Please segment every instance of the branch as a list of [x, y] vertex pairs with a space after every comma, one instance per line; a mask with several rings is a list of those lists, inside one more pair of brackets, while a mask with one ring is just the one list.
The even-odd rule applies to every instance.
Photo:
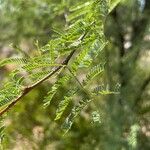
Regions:
[[119, 21], [119, 16], [117, 10], [117, 6], [112, 13], [112, 16], [115, 22], [115, 24], [117, 28], [117, 34], [118, 32], [117, 36], [118, 35], [117, 39], [118, 37], [118, 43], [116, 43], [119, 49], [120, 58], [121, 58], [125, 55], [124, 42], [124, 35], [121, 24]]
[[[55, 68], [54, 69], [54, 70], [42, 79], [38, 81], [32, 85], [24, 88], [21, 94], [22, 95], [20, 95], [14, 100], [6, 107], [0, 112], [0, 116], [1, 116], [6, 112], [17, 103], [20, 99], [26, 95], [33, 89], [48, 79], [56, 73], [65, 66], [67, 66], [70, 60], [76, 51], [77, 50], [72, 50], [68, 56], [66, 58], [61, 64], [61, 65]], [[78, 40], [78, 41], [82, 41], [87, 34], [88, 33], [84, 33]]]
[[140, 93], [139, 91], [135, 100], [135, 102], [133, 107], [135, 108], [141, 99], [142, 97], [142, 95], [148, 85], [149, 85], [150, 81], [150, 75], [143, 83], [140, 89]]
[[[124, 74], [125, 74], [124, 69], [124, 65], [122, 61], [123, 58], [125, 54], [124, 41], [125, 41], [124, 37], [124, 33], [121, 22], [119, 20], [120, 18], [118, 17], [120, 17], [117, 11], [117, 9], [116, 7], [112, 13], [112, 16], [115, 22], [115, 24], [117, 28], [117, 37], [116, 37], [118, 42], [116, 42], [117, 48], [118, 46], [119, 54], [119, 65], [118, 72], [120, 80], [121, 87], [122, 89], [125, 85], [127, 80], [125, 79]], [[122, 107], [123, 101], [120, 96], [119, 101], [119, 103]]]
[[148, 0], [145, 1], [145, 5], [142, 15], [142, 16], [138, 21], [137, 19], [132, 22], [132, 27], [133, 31], [131, 40], [132, 44], [132, 45], [128, 51], [129, 52], [133, 51], [134, 49], [134, 54], [133, 59], [135, 60], [134, 63], [138, 58], [140, 53], [141, 47], [140, 49], [141, 43], [142, 40], [143, 42], [143, 38], [145, 34], [147, 28], [150, 22], [149, 18], [150, 12], [150, 1]]

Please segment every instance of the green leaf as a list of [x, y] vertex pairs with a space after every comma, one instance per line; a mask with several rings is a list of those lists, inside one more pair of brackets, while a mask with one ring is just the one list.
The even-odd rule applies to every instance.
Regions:
[[17, 65], [24, 64], [25, 64], [29, 61], [25, 58], [7, 58], [1, 61], [0, 62], [0, 67], [4, 66], [8, 64], [19, 64]]
[[52, 88], [48, 93], [46, 97], [44, 99], [44, 105], [46, 108], [49, 104], [50, 106], [51, 101], [53, 97], [56, 93], [59, 88], [60, 87], [64, 85], [65, 83], [66, 85], [66, 82], [70, 80], [70, 76], [68, 75], [66, 75], [58, 79], [56, 83], [52, 86]]
[[22, 67], [24, 69], [27, 71], [33, 71], [31, 70], [41, 68], [54, 67], [59, 66], [63, 66], [65, 65], [58, 64], [44, 63], [32, 63], [28, 64]]
[[79, 114], [91, 100], [89, 99], [84, 99], [80, 100], [78, 104], [72, 108], [74, 109], [71, 110], [71, 112], [67, 118], [66, 117], [64, 124], [63, 122], [62, 129], [64, 130], [65, 134], [70, 130], [75, 118], [79, 115]]
[[93, 93], [97, 95], [99, 94], [104, 95], [115, 94], [119, 94], [119, 89], [120, 91], [119, 87], [120, 89], [120, 84], [116, 84], [113, 90], [111, 90], [108, 84], [105, 85], [103, 84], [99, 85], [98, 86], [94, 88]]
[[104, 65], [105, 65], [103, 62], [102, 64], [98, 64], [98, 65], [93, 67], [86, 76], [86, 78], [83, 82], [84, 86], [88, 84], [88, 82], [89, 82], [94, 78], [100, 74], [104, 71]]
[[55, 120], [56, 120], [60, 119], [62, 115], [66, 109], [69, 104], [69, 103], [73, 98], [73, 97], [77, 91], [77, 89], [73, 89], [68, 92], [67, 93], [65, 97], [64, 95], [64, 99], [60, 102], [58, 107], [56, 111], [56, 115]]

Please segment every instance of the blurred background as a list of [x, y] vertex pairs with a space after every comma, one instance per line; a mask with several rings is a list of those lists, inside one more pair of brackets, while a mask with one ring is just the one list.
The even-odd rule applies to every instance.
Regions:
[[[106, 20], [105, 27], [105, 35], [110, 42], [99, 57], [97, 59], [97, 63], [101, 59], [106, 60], [106, 64], [105, 73], [103, 78], [104, 82], [108, 83], [110, 88], [119, 83], [120, 87], [120, 94], [100, 96], [98, 101], [94, 101], [87, 107], [82, 112], [73, 125], [72, 128], [64, 137], [61, 130], [61, 122], [54, 122], [55, 112], [58, 105], [58, 101], [67, 89], [72, 83], [61, 89], [54, 98], [51, 105], [45, 109], [43, 107], [43, 98], [52, 85], [52, 82], [45, 83], [35, 89], [21, 100], [9, 113], [4, 122], [6, 126], [5, 133], [5, 137], [3, 143], [4, 150], [63, 150], [150, 150], [150, 16], [150, 0], [123, 0], [109, 15]], [[21, 49], [31, 55], [35, 53], [37, 40], [40, 47], [44, 46], [50, 39], [56, 36], [52, 28], [57, 28], [63, 31], [66, 25], [65, 14], [71, 6], [81, 2], [77, 0], [73, 2], [69, 0], [0, 0], [0, 59], [12, 56], [17, 55], [16, 49]], [[13, 65], [8, 65], [0, 69], [0, 80], [7, 80], [8, 74], [14, 67]], [[87, 1], [82, 0], [82, 3]], [[0, 87], [3, 85], [0, 82]]]

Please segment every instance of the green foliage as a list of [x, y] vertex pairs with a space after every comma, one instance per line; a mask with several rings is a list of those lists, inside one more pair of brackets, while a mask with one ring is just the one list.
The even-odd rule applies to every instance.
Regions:
[[56, 115], [55, 120], [56, 120], [60, 119], [62, 115], [66, 109], [69, 104], [69, 101], [70, 103], [73, 97], [77, 91], [77, 89], [73, 90], [72, 88], [71, 90], [67, 92], [67, 93], [64, 97], [64, 99], [60, 102], [57, 110], [56, 111]]
[[[76, 149], [83, 150], [100, 149], [104, 150], [137, 149], [149, 149], [149, 133], [148, 129], [149, 121], [149, 85], [150, 81], [148, 68], [149, 64], [145, 57], [148, 56], [150, 27], [149, 22], [149, 12], [150, 4], [148, 0], [143, 1], [143, 4], [137, 0], [132, 1], [124, 0], [87, 0], [80, 1], [62, 0], [53, 1], [51, 0], [33, 0], [9, 1], [0, 1], [0, 11], [3, 22], [0, 23], [0, 30], [4, 36], [0, 36], [0, 47], [2, 47], [2, 53], [0, 60], [0, 79], [5, 79], [1, 82], [0, 89], [0, 114], [6, 113], [10, 108], [11, 110], [4, 121], [6, 128], [6, 136], [4, 149], [13, 149], [19, 143], [23, 149], [62, 149], [72, 150]], [[3, 139], [3, 124], [0, 133]], [[13, 42], [9, 48], [7, 48], [9, 41]], [[23, 148], [24, 142], [29, 144]], [[13, 106], [19, 101], [18, 105]], [[62, 130], [65, 135], [63, 137]]]
[[12, 63], [17, 64], [23, 64], [27, 63], [27, 59], [23, 58], [7, 58], [3, 60], [0, 62], [0, 65], [1, 67], [6, 65], [9, 64], [14, 64]]
[[5, 133], [4, 135], [4, 130], [5, 128], [3, 124], [3, 118], [1, 116], [0, 121], [0, 127], [1, 125], [0, 130], [0, 148], [2, 148], [1, 144], [2, 144], [4, 137]]
[[[85, 67], [81, 64], [86, 64], [86, 67], [90, 67], [93, 62], [93, 58], [96, 58], [97, 54], [99, 54], [99, 50], [102, 50], [106, 44], [104, 35], [103, 30], [103, 24], [106, 17], [108, 13], [108, 1], [101, 1], [97, 0], [95, 1], [91, 1], [76, 6], [70, 9], [71, 14], [67, 17], [67, 21], [69, 24], [68, 28], [65, 34], [59, 32], [59, 36], [57, 38], [53, 39], [45, 46], [40, 49], [37, 42], [36, 45], [41, 52], [32, 57], [28, 58], [28, 61], [24, 58], [12, 58], [1, 61], [1, 67], [9, 63], [13, 63], [22, 64], [21, 68], [16, 70], [18, 74], [24, 72], [28, 75], [23, 76], [24, 84], [20, 86], [18, 84], [9, 82], [6, 87], [6, 89], [1, 91], [1, 97], [0, 106], [4, 106], [17, 98], [17, 96], [21, 94], [22, 90], [22, 86], [28, 85], [30, 87], [32, 86], [32, 82], [35, 84], [41, 80], [53, 71], [54, 67], [64, 65], [62, 64], [57, 64], [58, 61], [62, 56], [67, 54], [74, 49], [78, 49], [78, 56], [72, 64], [70, 64], [70, 71], [75, 75], [78, 70]], [[69, 75], [65, 75], [53, 84], [52, 90], [48, 94], [44, 101], [45, 101], [45, 106], [48, 106], [59, 87], [63, 86], [65, 83], [71, 79]], [[68, 105], [70, 100], [76, 92], [72, 91], [68, 93], [60, 103], [56, 112], [56, 116], [55, 120], [59, 119]], [[100, 73], [104, 71], [104, 64], [99, 64], [91, 69], [90, 73], [87, 73], [86, 78], [83, 83], [84, 86], [89, 82], [93, 80], [95, 76], [99, 75]], [[78, 105], [73, 108], [73, 118], [82, 110], [89, 100], [85, 100], [81, 100], [79, 105]], [[27, 83], [26, 79], [27, 77], [31, 80], [35, 79]], [[10, 88], [12, 92], [7, 93]], [[50, 68], [52, 68], [52, 71], [50, 72]], [[55, 55], [57, 51], [57, 56]], [[87, 64], [87, 60], [89, 61]]]
[[131, 147], [131, 149], [136, 149], [137, 145], [137, 132], [138, 132], [140, 127], [139, 126], [135, 124], [136, 125], [132, 125], [131, 128], [130, 135], [129, 133], [128, 140], [129, 144]]
[[86, 85], [88, 82], [93, 80], [95, 76], [96, 77], [97, 76], [104, 71], [104, 64], [99, 64], [95, 66], [87, 73], [86, 78], [84, 81], [84, 85]]
[[100, 124], [98, 123], [101, 123], [101, 117], [99, 112], [98, 111], [94, 111], [93, 113], [92, 111], [92, 121], [94, 124], [96, 123]]
[[44, 105], [47, 106], [49, 105], [53, 97], [56, 93], [59, 87], [63, 86], [70, 78], [70, 77], [71, 76], [68, 75], [64, 76], [58, 79], [54, 85], [52, 87], [51, 92], [50, 90], [44, 100]]

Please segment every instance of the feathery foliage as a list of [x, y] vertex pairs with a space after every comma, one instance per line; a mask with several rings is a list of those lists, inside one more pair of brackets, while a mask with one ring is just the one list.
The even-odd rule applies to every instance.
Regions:
[[[44, 99], [44, 106], [49, 106], [53, 98], [55, 98], [55, 94], [59, 91], [59, 88], [65, 86], [69, 82], [76, 81], [70, 90], [68, 90], [64, 95], [63, 100], [61, 100], [56, 111], [56, 116], [55, 120], [60, 119], [71, 101], [72, 103], [75, 96], [77, 96], [80, 98], [77, 103], [72, 109], [68, 117], [66, 117], [63, 127], [65, 127], [66, 132], [70, 129], [72, 125], [74, 120], [87, 105], [94, 99], [93, 95], [92, 88], [87, 89], [86, 87], [92, 82], [96, 88], [95, 77], [99, 78], [102, 76], [101, 73], [104, 72], [104, 66], [105, 62], [103, 60], [98, 62], [95, 61], [100, 54], [104, 48], [108, 43], [105, 37], [104, 32], [104, 26], [105, 20], [110, 11], [114, 8], [119, 1], [99, 0], [89, 0], [89, 1], [78, 4], [69, 9], [69, 12], [66, 17], [66, 21], [67, 23], [65, 31], [60, 32], [60, 31], [54, 28], [54, 32], [57, 33], [56, 37], [51, 39], [46, 45], [40, 48], [37, 40], [35, 44], [38, 50], [30, 57], [15, 58], [11, 58], [5, 59], [0, 62], [1, 67], [8, 64], [16, 64], [20, 66], [17, 69], [13, 71], [13, 78], [5, 83], [0, 92], [0, 113], [2, 114], [15, 104], [18, 100], [29, 92], [38, 85], [48, 79], [54, 74], [60, 75]], [[105, 95], [115, 93], [110, 91], [107, 87], [105, 88], [98, 88], [95, 90], [97, 93]], [[78, 80], [78, 75], [81, 71], [85, 78], [81, 81]], [[83, 92], [84, 97], [80, 96]], [[19, 50], [21, 54], [23, 52]]]
[[[31, 80], [33, 79], [37, 82], [42, 79], [42, 78], [50, 73], [50, 67], [52, 71], [56, 66], [61, 66], [66, 67], [58, 61], [62, 56], [75, 49], [78, 54], [77, 58], [70, 66], [71, 70], [75, 76], [78, 70], [86, 67], [90, 67], [94, 60], [93, 59], [98, 55], [100, 50], [102, 50], [107, 43], [103, 32], [103, 25], [106, 17], [109, 11], [109, 3], [107, 0], [103, 1], [99, 0], [89, 1], [80, 5], [75, 6], [72, 8], [70, 8], [70, 14], [67, 18], [67, 22], [71, 25], [68, 26], [65, 34], [59, 34], [59, 37], [51, 40], [48, 44], [40, 49], [40, 53], [33, 57], [27, 60], [24, 58], [9, 58], [1, 61], [1, 67], [9, 63], [13, 63], [22, 64], [20, 71], [24, 71]], [[10, 103], [19, 95], [21, 94], [23, 85], [19, 85], [13, 82], [9, 82], [3, 87], [5, 87], [1, 92], [1, 96], [0, 105], [1, 107]], [[63, 86], [67, 81], [71, 79], [69, 75], [63, 75], [53, 86], [51, 91], [50, 91], [45, 99], [45, 105], [49, 105], [53, 97], [57, 91], [59, 87]], [[87, 74], [83, 84], [84, 85], [91, 81], [94, 77], [98, 75], [104, 71], [104, 64], [100, 64], [92, 68], [90, 72]], [[56, 120], [60, 118], [64, 110], [67, 106], [69, 101], [73, 98], [73, 96], [76, 92], [73, 91], [69, 92], [69, 96], [65, 96], [63, 101], [60, 102], [58, 109], [56, 113]], [[79, 102], [83, 104], [78, 105], [73, 108], [73, 116], [75, 116], [82, 110], [84, 105], [86, 105], [89, 100], [82, 100]], [[28, 86], [32, 86], [32, 82], [28, 82]], [[38, 70], [43, 68], [44, 72]], [[18, 75], [21, 72], [17, 71]], [[103, 95], [105, 92], [103, 88]], [[28, 77], [24, 77], [24, 79]]]
[[[150, 86], [149, 54], [150, 44], [150, 0], [144, 0], [78, 0], [74, 1], [68, 0], [9, 0], [0, 0], [0, 12], [1, 16], [0, 29], [0, 77], [1, 81], [0, 86], [0, 116], [7, 114], [2, 123], [0, 130], [0, 135], [1, 143], [5, 144], [0, 149], [52, 149], [89, 150], [93, 149], [112, 150], [125, 150], [129, 149], [133, 150], [140, 149], [149, 150], [149, 124], [150, 96], [149, 92]], [[63, 130], [65, 133], [70, 132], [64, 136], [60, 134]], [[6, 113], [11, 109], [10, 114]], [[16, 107], [12, 107], [17, 103]], [[6, 126], [5, 131], [3, 126]], [[4, 131], [6, 136], [4, 137]]]

